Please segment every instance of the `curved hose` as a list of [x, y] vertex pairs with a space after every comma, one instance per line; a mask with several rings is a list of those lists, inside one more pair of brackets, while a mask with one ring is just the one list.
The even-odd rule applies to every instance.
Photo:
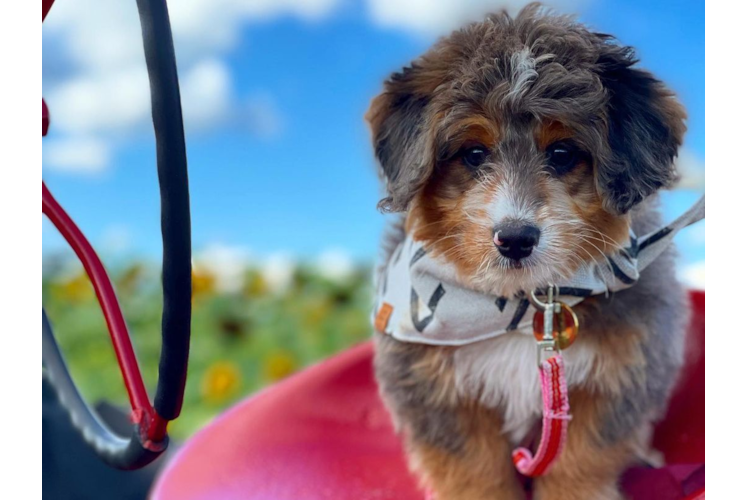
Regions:
[[72, 380], [54, 336], [52, 328], [45, 311], [43, 309], [42, 343], [44, 364], [46, 371], [46, 376], [56, 391], [61, 405], [67, 410], [73, 425], [80, 433], [85, 442], [93, 449], [100, 458], [113, 467], [128, 470], [140, 468], [151, 462], [167, 448], [168, 437], [158, 443], [148, 443], [142, 437], [139, 424], [133, 424], [133, 434], [128, 437], [119, 436], [105, 425], [83, 399]]
[[162, 347], [159, 369], [159, 381], [154, 404], [159, 415], [168, 420], [177, 418], [181, 410], [187, 371], [191, 315], [191, 242], [189, 198], [186, 151], [177, 69], [171, 29], [165, 0], [137, 0], [141, 23], [144, 47], [151, 91], [152, 111], [157, 150], [157, 161], [161, 200], [161, 224], [163, 244], [163, 288]]

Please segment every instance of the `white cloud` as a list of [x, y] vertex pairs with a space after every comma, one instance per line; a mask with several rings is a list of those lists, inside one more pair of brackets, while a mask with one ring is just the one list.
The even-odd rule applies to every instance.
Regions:
[[[265, 21], [284, 15], [294, 16], [309, 20], [317, 20], [332, 12], [342, 1], [338, 0], [180, 0], [168, 4], [172, 30], [180, 64], [190, 65], [200, 59], [224, 53], [233, 48], [239, 39], [242, 27], [250, 21]], [[141, 64], [143, 60], [140, 25], [135, 5], [127, 2], [103, 2], [99, 0], [68, 0], [54, 6], [44, 24], [44, 32], [59, 35], [70, 57], [80, 65], [87, 68], [116, 69], [124, 65]]]
[[297, 261], [289, 254], [280, 252], [269, 256], [264, 262], [260, 270], [263, 279], [271, 291], [275, 293], [282, 293], [286, 291], [292, 283], [295, 272], [297, 268]]
[[229, 67], [219, 58], [205, 58], [194, 65], [180, 79], [180, 87], [185, 127], [188, 133], [203, 133], [227, 124], [239, 126], [249, 133], [264, 138], [276, 137], [282, 129], [283, 121], [273, 96], [268, 93], [255, 93], [240, 101], [235, 95]]
[[264, 21], [283, 15], [291, 15], [310, 20], [320, 19], [329, 13], [340, 4], [340, 0], [182, 0], [169, 4], [170, 15], [174, 37], [181, 56], [191, 59], [228, 50], [236, 44], [240, 36], [242, 26], [251, 21]]
[[214, 277], [216, 281], [216, 288], [219, 292], [228, 293], [236, 293], [242, 290], [246, 282], [246, 272], [251, 259], [251, 254], [246, 248], [221, 244], [212, 244], [196, 256], [194, 264], [196, 272], [205, 271]]
[[[410, 30], [425, 34], [444, 34], [459, 27], [466, 22], [479, 20], [488, 13], [497, 12], [505, 8], [511, 13], [515, 13], [530, 2], [526, 0], [505, 0], [501, 2], [493, 0], [368, 0], [368, 6], [370, 14], [376, 23], [383, 26]], [[543, 3], [549, 6], [557, 8], [566, 13], [577, 13], [580, 8], [586, 4], [588, 0], [550, 0]]]
[[675, 163], [678, 171], [681, 177], [677, 185], [677, 188], [699, 190], [703, 190], [705, 186], [705, 165], [703, 160], [696, 155], [693, 151], [686, 149], [681, 149]]
[[683, 232], [686, 236], [686, 241], [691, 245], [700, 246], [704, 246], [706, 242], [706, 236], [705, 223], [703, 222], [683, 229]]
[[[100, 145], [98, 152], [108, 151], [106, 157], [122, 143], [147, 132], [150, 126], [150, 96], [141, 38], [141, 30], [135, 5], [128, 2], [103, 2], [99, 0], [67, 0], [54, 6], [43, 26], [43, 47], [69, 67], [69, 71], [55, 71], [51, 66], [44, 76], [44, 92], [51, 111], [52, 123], [51, 132], [58, 142], [58, 149], [70, 154], [83, 140]], [[188, 132], [205, 132], [237, 119], [237, 112], [255, 112], [261, 117], [249, 119], [263, 127], [250, 127], [249, 132], [270, 135], [277, 133], [281, 121], [271, 99], [258, 104], [253, 98], [243, 105], [235, 94], [229, 69], [222, 57], [238, 43], [243, 25], [253, 21], [262, 21], [285, 15], [314, 20], [329, 14], [343, 0], [180, 0], [169, 4], [169, 8], [180, 73], [185, 123]], [[105, 155], [93, 155], [93, 148], [88, 148], [89, 156], [78, 158], [71, 154], [63, 155], [62, 161], [47, 166], [59, 168], [63, 163], [69, 172], [83, 172], [105, 167], [108, 162], [99, 162]], [[86, 163], [75, 168], [73, 164], [79, 159]], [[56, 157], [47, 155], [47, 162]]]
[[150, 99], [148, 78], [145, 67], [140, 65], [131, 65], [108, 71], [82, 72], [52, 88], [45, 97], [49, 105], [52, 122], [51, 129], [68, 134], [96, 134], [102, 136], [127, 133], [144, 128], [150, 115]]
[[133, 240], [133, 235], [131, 229], [125, 225], [112, 225], [105, 229], [100, 239], [100, 247], [103, 253], [108, 254], [120, 254], [131, 249]]
[[230, 113], [230, 97], [233, 93], [229, 69], [223, 61], [215, 58], [201, 60], [180, 78], [180, 90], [182, 99], [185, 127], [194, 130], [208, 130], [221, 123]]
[[679, 274], [682, 281], [688, 286], [692, 288], [704, 290], [705, 288], [705, 261], [702, 261], [688, 265], [681, 269]]
[[331, 249], [322, 253], [317, 260], [316, 264], [318, 272], [324, 277], [332, 281], [338, 282], [342, 282], [351, 278], [355, 270], [355, 265], [352, 258], [349, 253], [341, 249]]
[[109, 146], [106, 142], [88, 137], [74, 137], [67, 139], [52, 139], [46, 142], [43, 152], [44, 165], [57, 171], [87, 174], [98, 174], [105, 170], [109, 163], [111, 154]]
[[65, 55], [81, 69], [90, 70], [96, 69], [101, 71], [116, 70], [124, 66], [136, 65], [144, 62], [140, 30], [136, 5], [128, 2], [103, 2], [99, 0], [68, 0], [54, 5], [43, 25], [43, 35], [48, 34], [59, 36], [54, 42], [61, 42]]

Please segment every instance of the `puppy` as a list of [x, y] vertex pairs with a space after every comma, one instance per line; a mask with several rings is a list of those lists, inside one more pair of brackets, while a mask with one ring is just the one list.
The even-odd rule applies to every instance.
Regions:
[[[526, 293], [573, 274], [582, 265], [601, 262], [628, 243], [630, 231], [644, 235], [660, 223], [655, 192], [675, 181], [674, 159], [685, 132], [685, 111], [662, 82], [638, 66], [633, 49], [619, 44], [612, 36], [594, 32], [569, 17], [552, 15], [533, 3], [513, 18], [504, 11], [453, 33], [385, 82], [384, 92], [374, 99], [367, 116], [387, 193], [380, 209], [404, 214], [388, 247], [390, 251], [408, 235], [454, 266], [463, 286], [495, 297]], [[542, 411], [534, 339], [530, 331], [523, 330], [457, 348], [400, 342], [387, 335], [375, 334], [377, 379], [384, 399], [404, 439], [411, 466], [438, 500], [520, 499], [526, 497], [510, 457], [513, 447], [536, 439]], [[627, 466], [647, 453], [652, 424], [663, 412], [681, 365], [687, 312], [685, 294], [675, 278], [672, 249], [647, 268], [634, 287], [614, 294], [593, 296], [574, 307], [580, 323], [579, 340], [564, 352], [572, 416], [563, 453], [547, 474], [533, 481], [533, 499], [619, 499], [618, 479]]]

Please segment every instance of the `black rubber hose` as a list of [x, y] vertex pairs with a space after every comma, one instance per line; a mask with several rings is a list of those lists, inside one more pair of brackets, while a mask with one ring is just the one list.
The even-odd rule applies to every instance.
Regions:
[[186, 153], [178, 76], [171, 29], [165, 0], [137, 0], [150, 85], [153, 121], [157, 148], [157, 160], [161, 199], [161, 222], [163, 245], [163, 269], [162, 274], [163, 292], [162, 341], [158, 384], [154, 406], [159, 415], [169, 421], [177, 418], [181, 410], [186, 379], [190, 337], [191, 309], [191, 248], [190, 209]]
[[67, 410], [73, 425], [80, 433], [84, 440], [104, 462], [113, 467], [125, 470], [135, 470], [149, 464], [165, 450], [168, 444], [168, 437], [158, 443], [150, 443], [150, 450], [144, 446], [138, 425], [133, 425], [131, 436], [120, 436], [104, 424], [85, 402], [71, 378], [63, 357], [57, 344], [50, 323], [43, 309], [43, 359], [45, 375], [57, 393], [60, 404]]

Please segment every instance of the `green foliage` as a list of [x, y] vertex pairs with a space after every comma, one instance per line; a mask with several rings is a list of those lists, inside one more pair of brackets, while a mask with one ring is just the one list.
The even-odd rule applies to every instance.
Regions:
[[[204, 271], [195, 274], [193, 290], [193, 323], [189, 372], [182, 416], [170, 426], [170, 434], [179, 441], [186, 438], [238, 400], [309, 365], [368, 338], [371, 297], [370, 268], [362, 266], [343, 278], [328, 279], [314, 267], [301, 265], [295, 268], [292, 279], [281, 289], [271, 289], [260, 268], [247, 268], [243, 289], [229, 293], [219, 291], [216, 277]], [[47, 259], [43, 267], [43, 303], [49, 314], [57, 337], [78, 387], [89, 402], [105, 399], [127, 407], [127, 399], [114, 353], [92, 287], [81, 269]], [[161, 297], [158, 270], [138, 262], [122, 266], [112, 274], [146, 384], [152, 395], [156, 385], [160, 343]]]

